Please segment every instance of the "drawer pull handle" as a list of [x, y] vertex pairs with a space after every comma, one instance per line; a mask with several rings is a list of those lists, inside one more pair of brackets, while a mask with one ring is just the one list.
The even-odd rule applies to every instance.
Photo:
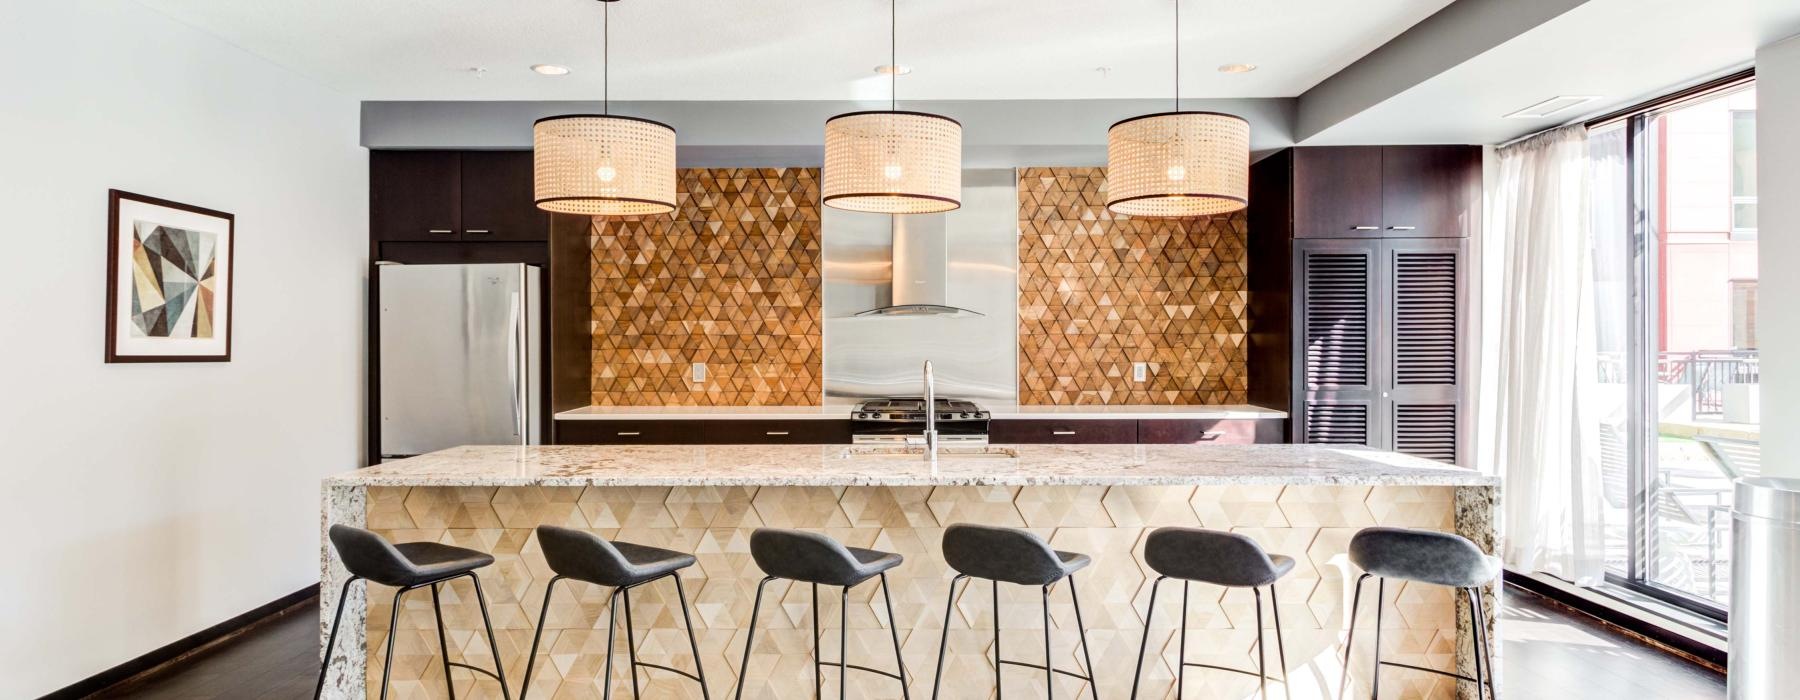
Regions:
[[789, 431], [766, 431], [764, 435], [773, 436], [784, 436], [789, 435]]
[[465, 231], [466, 234], [488, 234], [492, 232], [489, 230], [481, 229], [470, 229]]
[[1365, 231], [1369, 231], [1380, 230], [1380, 226], [1354, 226], [1352, 230]]
[[1069, 436], [1076, 435], [1076, 430], [1053, 430], [1052, 433], [1053, 435], [1062, 436]]
[[436, 234], [452, 234], [455, 232], [453, 230], [443, 229], [429, 229], [427, 233]]
[[1215, 440], [1223, 436], [1223, 432], [1211, 431], [1203, 431], [1200, 436], [1202, 440]]
[[634, 437], [642, 434], [638, 431], [621, 431], [616, 433], [619, 437]]
[[1416, 230], [1417, 226], [1391, 226], [1390, 229], [1392, 230], [1407, 231]]

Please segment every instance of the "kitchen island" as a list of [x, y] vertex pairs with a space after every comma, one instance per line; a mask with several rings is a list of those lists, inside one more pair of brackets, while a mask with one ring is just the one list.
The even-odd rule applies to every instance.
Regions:
[[[1101, 698], [1126, 698], [1145, 623], [1142, 617], [1153, 577], [1142, 564], [1140, 546], [1149, 529], [1173, 525], [1231, 529], [1299, 562], [1277, 587], [1288, 665], [1270, 676], [1293, 679], [1293, 697], [1334, 696], [1354, 570], [1343, 552], [1359, 528], [1387, 525], [1457, 531], [1491, 552], [1498, 482], [1474, 472], [1389, 452], [1324, 445], [1014, 445], [946, 450], [935, 467], [903, 449], [834, 445], [461, 447], [333, 476], [324, 482], [324, 522], [364, 526], [396, 541], [434, 540], [493, 553], [498, 562], [480, 571], [506, 671], [517, 691], [549, 573], [532, 532], [544, 523], [591, 529], [602, 536], [695, 553], [700, 563], [684, 572], [712, 698], [731, 697], [759, 572], [748, 553], [749, 532], [762, 526], [820, 530], [848, 544], [903, 553], [907, 563], [890, 574], [894, 611], [914, 698], [929, 698], [951, 572], [939, 554], [941, 530], [956, 521], [1030, 528], [1060, 549], [1090, 554], [1096, 562], [1078, 575]], [[534, 697], [598, 697], [608, 590], [574, 583], [557, 589], [531, 689]], [[1382, 643], [1386, 660], [1469, 673], [1471, 620], [1449, 589], [1391, 582]], [[811, 697], [808, 587], [776, 582], [760, 624], [744, 694], [746, 698]], [[1255, 614], [1250, 592], [1193, 584], [1189, 589], [1187, 652], [1190, 661], [1254, 669]], [[326, 696], [360, 697], [378, 687], [393, 590], [369, 584], [352, 586]], [[964, 591], [952, 612], [944, 698], [984, 698], [990, 695], [993, 606], [984, 590]], [[445, 696], [429, 595], [407, 598], [397, 630], [393, 697]], [[673, 590], [647, 586], [633, 601], [640, 660], [692, 670]], [[1043, 623], [1036, 590], [1002, 586], [998, 612], [1008, 659], [1041, 659]], [[859, 586], [850, 593], [849, 660], [885, 669], [892, 645], [875, 586]], [[1141, 698], [1166, 698], [1173, 689], [1179, 595], [1165, 589], [1153, 620]], [[492, 664], [471, 587], [460, 582], [445, 589], [445, 619], [453, 652], [478, 667]], [[1382, 685], [1396, 697], [1473, 697], [1471, 686], [1428, 674], [1388, 670]], [[1190, 669], [1187, 697], [1242, 698], [1254, 693], [1253, 677]], [[1060, 589], [1051, 600], [1057, 665], [1080, 669], [1073, 609]], [[346, 575], [327, 544], [322, 551], [321, 636]], [[671, 674], [645, 672], [645, 698], [701, 697], [696, 684]], [[854, 673], [850, 693], [863, 698], [898, 696], [890, 679]], [[496, 682], [458, 670], [457, 697], [499, 697]], [[1043, 697], [1043, 674], [1017, 669], [1007, 675], [1008, 693]], [[831, 594], [821, 603], [827, 659], [836, 659], [837, 600]], [[1359, 637], [1350, 675], [1359, 687], [1369, 679], [1371, 633]], [[1058, 677], [1058, 698], [1088, 692], [1078, 679]], [[625, 663], [614, 663], [618, 698], [630, 691]], [[1374, 609], [1365, 599], [1358, 629], [1372, 631]]]

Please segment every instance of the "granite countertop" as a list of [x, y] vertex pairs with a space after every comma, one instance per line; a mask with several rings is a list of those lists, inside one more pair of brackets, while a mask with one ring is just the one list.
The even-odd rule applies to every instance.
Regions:
[[[1473, 471], [1400, 454], [1357, 447], [1318, 445], [1003, 445], [984, 448], [945, 448], [935, 471], [916, 454], [894, 454], [886, 447], [835, 445], [750, 445], [670, 446], [469, 446], [459, 447], [326, 477], [326, 486], [854, 486], [1018, 485], [1228, 485], [1232, 484], [1494, 486], [1499, 480]], [[1009, 456], [971, 456], [968, 451]]]
[[[1088, 405], [1034, 406], [976, 401], [996, 419], [1084, 419], [1280, 419], [1288, 417], [1286, 412], [1250, 405]], [[815, 406], [714, 407], [710, 406], [588, 406], [556, 413], [555, 419], [564, 420], [849, 420], [854, 406], [850, 404]]]

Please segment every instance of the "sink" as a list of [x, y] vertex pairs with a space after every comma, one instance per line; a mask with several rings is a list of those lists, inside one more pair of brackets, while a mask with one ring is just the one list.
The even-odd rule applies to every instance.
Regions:
[[[906, 459], [923, 461], [926, 448], [918, 445], [863, 445], [845, 448], [839, 457], [843, 459]], [[1014, 460], [1020, 457], [1016, 449], [1002, 447], [982, 446], [940, 446], [938, 452], [939, 460], [966, 459]]]

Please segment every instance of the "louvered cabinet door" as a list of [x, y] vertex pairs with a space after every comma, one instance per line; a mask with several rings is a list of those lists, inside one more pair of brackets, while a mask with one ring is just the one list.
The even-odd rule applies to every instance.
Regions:
[[1374, 398], [1376, 322], [1375, 294], [1380, 262], [1378, 240], [1303, 240], [1295, 242], [1296, 287], [1294, 317], [1298, 320], [1295, 344], [1298, 417], [1293, 422], [1294, 442], [1373, 445], [1381, 433]]
[[1459, 429], [1467, 418], [1461, 401], [1463, 334], [1467, 311], [1465, 305], [1466, 243], [1459, 239], [1386, 240], [1382, 244], [1381, 345], [1384, 364], [1377, 384], [1386, 446], [1396, 451], [1451, 463], [1462, 461], [1464, 431]]

